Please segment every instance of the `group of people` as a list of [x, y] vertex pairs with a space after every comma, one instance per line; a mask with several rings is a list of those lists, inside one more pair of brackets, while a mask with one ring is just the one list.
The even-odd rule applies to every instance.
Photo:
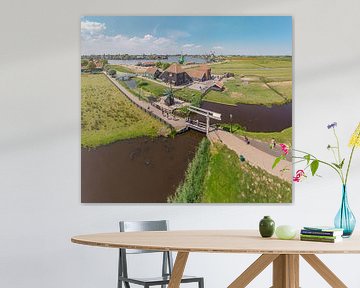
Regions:
[[272, 137], [270, 144], [270, 149], [275, 149], [277, 144], [275, 139], [273, 138]]

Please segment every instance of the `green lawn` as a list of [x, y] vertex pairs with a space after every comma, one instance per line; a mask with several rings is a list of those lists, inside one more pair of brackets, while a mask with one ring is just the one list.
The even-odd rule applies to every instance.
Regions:
[[246, 162], [241, 162], [237, 154], [222, 144], [210, 144], [209, 140], [204, 139], [200, 144], [193, 160], [189, 165], [185, 175], [185, 179], [179, 186], [175, 194], [167, 200], [168, 202], [185, 203], [290, 203], [292, 198], [291, 184], [276, 177], [259, 168], [252, 166]]
[[81, 74], [81, 122], [82, 132], [81, 143], [82, 147], [94, 147], [114, 142], [119, 140], [133, 138], [143, 136], [149, 136], [153, 137], [161, 135], [167, 135], [171, 132], [167, 126], [152, 117], [138, 108], [133, 104], [109, 81], [105, 75], [101, 75]]
[[268, 87], [262, 82], [250, 82], [247, 84], [243, 83], [240, 78], [236, 77], [235, 79], [229, 79], [224, 83], [225, 89], [223, 92], [211, 90], [206, 94], [204, 99], [208, 101], [232, 105], [235, 105], [239, 103], [248, 104], [258, 104], [270, 106], [274, 104], [282, 104], [287, 102], [287, 99], [281, 96]]
[[202, 93], [198, 91], [191, 89], [185, 87], [185, 88], [178, 89], [174, 90], [174, 96], [177, 98], [181, 99], [181, 100], [189, 102], [196, 106], [199, 106], [201, 102], [202, 97]]
[[[291, 146], [292, 142], [292, 127], [284, 129], [283, 131], [279, 132], [248, 132], [244, 130], [240, 127], [236, 125], [232, 125], [232, 132], [237, 135], [246, 136], [250, 139], [254, 139], [262, 141], [268, 143], [270, 143], [273, 137], [275, 139], [277, 143], [284, 143], [290, 146]], [[230, 124], [224, 124], [220, 126], [230, 128]]]
[[213, 74], [223, 74], [226, 72], [234, 73], [235, 77], [229, 80], [224, 83], [225, 88], [225, 92], [210, 91], [204, 98], [209, 101], [231, 105], [235, 105], [240, 103], [249, 104], [257, 104], [270, 106], [282, 104], [291, 101], [292, 97], [292, 61], [291, 57], [228, 57], [227, 61], [211, 65]]
[[290, 81], [285, 81], [281, 82], [268, 82], [267, 85], [274, 89], [288, 99], [292, 99], [292, 82]]
[[110, 68], [122, 73], [135, 73], [130, 69], [126, 68], [125, 66], [114, 64], [108, 64], [108, 65]]
[[222, 144], [216, 144], [212, 146], [210, 159], [207, 174], [204, 181], [202, 202], [207, 203], [290, 203], [292, 200], [292, 188], [291, 183], [284, 181], [277, 177], [273, 176], [261, 169], [250, 165], [246, 162], [240, 162], [237, 154]]
[[137, 89], [141, 89], [145, 92], [149, 92], [144, 94], [155, 96], [157, 98], [163, 96], [165, 91], [168, 88], [163, 85], [155, 83], [152, 81], [147, 80], [140, 78], [134, 78], [134, 79], [139, 87], [139, 83], [140, 85], [142, 87]]

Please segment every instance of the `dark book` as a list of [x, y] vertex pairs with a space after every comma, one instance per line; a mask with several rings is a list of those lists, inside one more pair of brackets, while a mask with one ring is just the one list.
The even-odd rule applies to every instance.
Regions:
[[342, 230], [330, 231], [324, 231], [314, 230], [302, 229], [301, 232], [301, 234], [306, 235], [311, 235], [328, 236], [340, 236], [344, 233], [343, 232]]

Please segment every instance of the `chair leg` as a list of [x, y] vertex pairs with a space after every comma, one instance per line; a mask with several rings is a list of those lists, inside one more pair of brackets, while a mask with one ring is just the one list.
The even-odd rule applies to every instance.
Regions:
[[198, 287], [200, 288], [204, 288], [204, 279], [200, 279], [198, 283]]

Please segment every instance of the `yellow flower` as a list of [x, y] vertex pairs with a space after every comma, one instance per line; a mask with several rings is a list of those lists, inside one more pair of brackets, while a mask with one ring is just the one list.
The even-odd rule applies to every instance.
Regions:
[[352, 146], [360, 147], [360, 121], [350, 140], [349, 145], [349, 146], [354, 147]]

